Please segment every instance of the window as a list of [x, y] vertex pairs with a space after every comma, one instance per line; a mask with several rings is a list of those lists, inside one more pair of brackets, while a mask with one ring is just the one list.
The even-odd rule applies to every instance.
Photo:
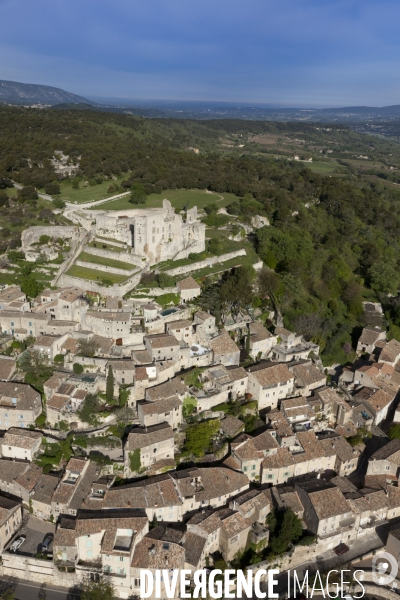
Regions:
[[92, 550], [87, 550], [87, 558], [90, 559], [92, 558], [93, 554], [92, 555]]
[[92, 539], [91, 541], [90, 539], [86, 541], [86, 548], [92, 548]]

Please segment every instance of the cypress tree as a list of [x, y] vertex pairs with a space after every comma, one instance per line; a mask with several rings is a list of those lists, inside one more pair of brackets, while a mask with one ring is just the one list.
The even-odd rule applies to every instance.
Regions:
[[112, 404], [113, 403], [114, 395], [114, 378], [113, 371], [111, 366], [109, 366], [106, 385], [106, 399], [108, 404]]

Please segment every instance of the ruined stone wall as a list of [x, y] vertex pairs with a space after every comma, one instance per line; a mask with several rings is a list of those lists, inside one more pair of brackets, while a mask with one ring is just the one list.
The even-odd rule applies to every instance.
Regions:
[[37, 243], [42, 235], [46, 235], [53, 238], [72, 239], [73, 241], [79, 237], [79, 231], [78, 227], [70, 226], [32, 226], [24, 230], [21, 235], [22, 251], [28, 250], [33, 243]]
[[[111, 286], [105, 286], [96, 282], [64, 274], [60, 277], [57, 283], [58, 287], [71, 287], [76, 286], [88, 291], [96, 292], [102, 295], [115, 296], [123, 296], [129, 292], [129, 291], [137, 286], [140, 281], [141, 272], [139, 272], [128, 279], [127, 281], [121, 284], [115, 284]], [[97, 269], [98, 265], [96, 265]]]

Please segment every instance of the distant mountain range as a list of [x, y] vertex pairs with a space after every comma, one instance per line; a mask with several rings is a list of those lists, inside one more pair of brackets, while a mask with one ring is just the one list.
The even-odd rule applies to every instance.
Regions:
[[85, 98], [55, 87], [35, 84], [28, 84], [4, 80], [0, 80], [0, 103], [5, 103], [23, 105], [33, 104], [50, 105], [54, 105], [63, 103], [74, 104], [92, 104], [94, 103]]
[[205, 119], [233, 119], [254, 120], [319, 122], [365, 124], [382, 121], [400, 120], [400, 105], [377, 107], [358, 106], [338, 108], [281, 108], [268, 105], [263, 106], [259, 104], [223, 102], [152, 100], [143, 101], [112, 98], [104, 98], [88, 99], [55, 87], [35, 84], [26, 84], [12, 81], [0, 80], [0, 103], [6, 103], [20, 105], [50, 105], [60, 109], [98, 110], [108, 112], [116, 112], [152, 118]]

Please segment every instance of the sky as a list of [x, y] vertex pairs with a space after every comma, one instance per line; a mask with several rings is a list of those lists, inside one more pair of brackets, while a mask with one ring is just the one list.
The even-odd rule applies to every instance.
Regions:
[[139, 100], [149, 99], [206, 100], [253, 103], [295, 107], [380, 106], [400, 104], [400, 0], [0, 0], [0, 79], [56, 86], [86, 97], [116, 97]]

